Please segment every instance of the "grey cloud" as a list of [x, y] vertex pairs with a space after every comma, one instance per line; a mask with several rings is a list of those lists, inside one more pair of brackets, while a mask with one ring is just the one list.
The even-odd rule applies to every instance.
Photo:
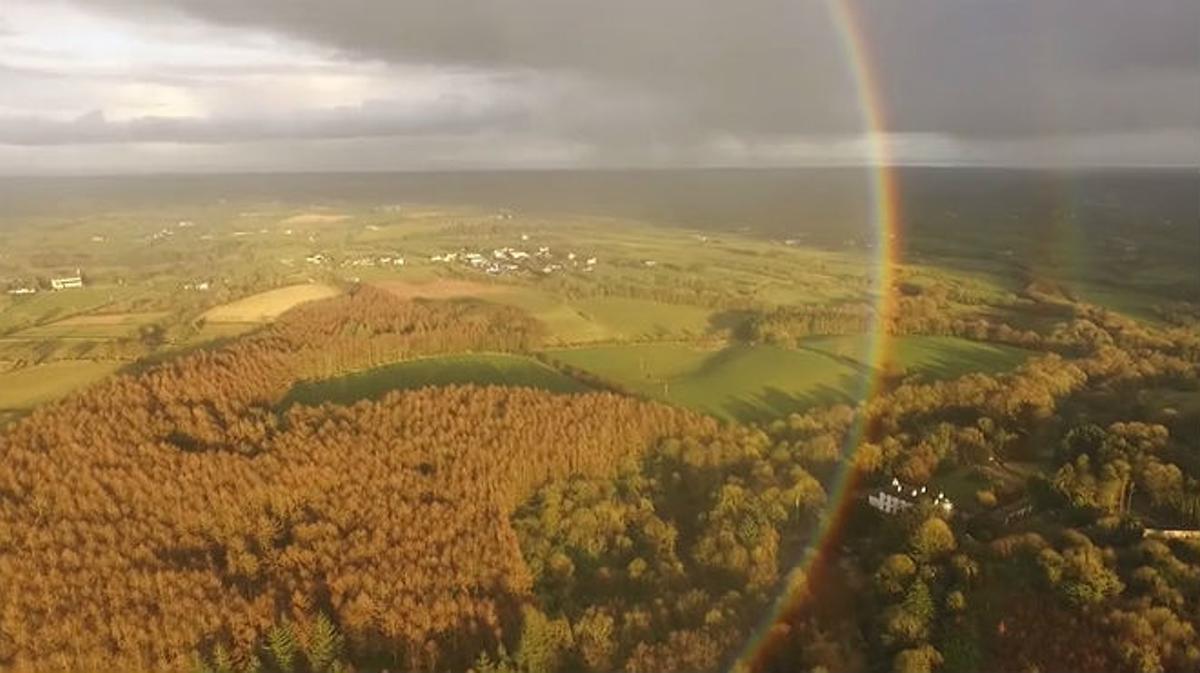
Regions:
[[0, 117], [0, 144], [19, 145], [65, 145], [70, 144], [170, 142], [175, 143], [229, 143], [273, 139], [360, 138], [434, 134], [461, 134], [501, 128], [521, 128], [527, 116], [524, 108], [512, 102], [481, 104], [449, 96], [430, 104], [417, 106], [411, 104], [385, 100], [371, 101], [360, 106], [298, 111], [290, 114], [255, 117], [159, 117], [147, 116], [126, 120], [109, 120], [98, 110], [69, 121], [59, 121], [30, 117]]
[[[88, 7], [103, 6], [114, 12], [178, 12], [213, 23], [269, 30], [338, 48], [349, 57], [476, 67], [571, 71], [597, 84], [596, 97], [623, 90], [661, 98], [660, 107], [675, 109], [679, 128], [756, 133], [839, 133], [858, 129], [857, 104], [837, 32], [820, 0], [684, 0], [583, 2], [568, 0], [440, 0], [432, 2], [375, 2], [368, 0], [165, 0], [93, 0]], [[1190, 0], [846, 0], [858, 14], [874, 55], [891, 130], [902, 132], [933, 132], [985, 138], [1128, 131], [1200, 126], [1200, 4]]]

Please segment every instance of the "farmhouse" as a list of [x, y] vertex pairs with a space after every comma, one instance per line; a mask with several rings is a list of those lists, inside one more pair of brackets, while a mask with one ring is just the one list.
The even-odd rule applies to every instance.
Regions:
[[[879, 489], [875, 492], [868, 495], [868, 504], [881, 512], [891, 515], [908, 509], [920, 499], [928, 494], [928, 487], [924, 486], [918, 487], [904, 484], [894, 477], [889, 487]], [[953, 503], [940, 491], [933, 499], [933, 503], [948, 513], [952, 511]]]
[[54, 290], [58, 290], [82, 288], [84, 284], [81, 273], [77, 268], [75, 276], [69, 276], [54, 278], [50, 280], [51, 286]]
[[7, 294], [12, 295], [23, 295], [34, 294], [38, 291], [33, 287], [24, 286], [22, 287], [18, 287], [7, 290]]

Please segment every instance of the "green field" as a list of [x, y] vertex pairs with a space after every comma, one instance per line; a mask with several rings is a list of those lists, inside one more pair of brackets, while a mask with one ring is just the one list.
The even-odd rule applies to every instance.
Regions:
[[[892, 358], [908, 373], [934, 379], [952, 378], [973, 372], [989, 374], [1013, 369], [1024, 361], [1030, 353], [1022, 349], [996, 344], [978, 342], [952, 337], [930, 336], [895, 337], [892, 341]], [[842, 358], [848, 358], [867, 365], [869, 344], [866, 337], [854, 336], [834, 337], [816, 337], [804, 340], [802, 348]]]
[[0, 313], [0, 333], [17, 330], [47, 323], [91, 311], [95, 311], [122, 299], [130, 294], [126, 289], [114, 287], [85, 287], [85, 288], [56, 292], [44, 291], [31, 296], [15, 298]]
[[124, 363], [111, 361], [99, 362], [83, 360], [63, 360], [0, 373], [0, 410], [25, 410], [60, 397], [91, 384], [117, 370]]
[[[855, 401], [861, 394], [871, 369], [866, 362], [866, 342], [857, 336], [811, 339], [804, 348], [794, 349], [757, 345], [736, 345], [717, 350], [708, 350], [682, 343], [633, 344], [553, 350], [549, 355], [567, 364], [584, 369], [640, 393], [730, 419], [757, 420], [774, 417], [816, 405]], [[971, 371], [994, 372], [1013, 368], [1026, 357], [1025, 351], [945, 337], [907, 337], [896, 340], [896, 359], [911, 372], [934, 378], [952, 377]]]
[[393, 390], [413, 389], [422, 387], [459, 384], [500, 385], [534, 387], [562, 393], [583, 392], [588, 390], [583, 384], [529, 357], [497, 354], [472, 354], [427, 358], [402, 362], [325, 380], [304, 382], [295, 386], [285, 398], [284, 403], [320, 404], [325, 401], [346, 404], [365, 399], [376, 399]]
[[729, 419], [754, 420], [787, 413], [818, 404], [851, 400], [856, 386], [861, 385], [863, 369], [821, 353], [768, 346], [737, 345], [718, 350], [707, 350], [683, 344], [667, 343], [604, 346], [551, 351], [551, 356], [570, 365], [584, 369], [643, 394]]

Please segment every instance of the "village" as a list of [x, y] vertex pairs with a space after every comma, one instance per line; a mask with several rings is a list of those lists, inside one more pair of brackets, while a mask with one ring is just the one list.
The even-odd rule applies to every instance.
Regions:
[[522, 249], [506, 246], [488, 251], [471, 251], [464, 249], [459, 251], [433, 255], [429, 258], [431, 262], [446, 264], [459, 264], [492, 275], [500, 275], [523, 272], [536, 273], [547, 275], [566, 269], [572, 269], [590, 272], [597, 266], [599, 260], [594, 256], [585, 256], [569, 250], [565, 255], [558, 256], [547, 246], [539, 246], [536, 251], [530, 252]]
[[[535, 251], [509, 246], [489, 249], [477, 249], [461, 248], [454, 251], [437, 253], [428, 256], [428, 262], [440, 265], [454, 265], [495, 276], [511, 274], [525, 274], [548, 275], [564, 270], [593, 271], [600, 262], [597, 257], [569, 251], [564, 254], [553, 252], [549, 246], [539, 246]], [[305, 257], [305, 263], [319, 267], [356, 268], [382, 268], [406, 266], [408, 262], [405, 256], [395, 252], [386, 253], [360, 254], [339, 259], [327, 252], [313, 252]], [[522, 235], [522, 240], [528, 240], [528, 235]], [[287, 265], [292, 260], [280, 260]], [[646, 266], [654, 265], [651, 260]]]

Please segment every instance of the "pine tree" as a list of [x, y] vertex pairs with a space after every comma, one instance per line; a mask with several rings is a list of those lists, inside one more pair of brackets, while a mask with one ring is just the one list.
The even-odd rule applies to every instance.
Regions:
[[330, 620], [323, 614], [319, 614], [314, 620], [309, 630], [305, 653], [312, 673], [330, 673], [342, 655], [344, 639]]
[[294, 673], [295, 658], [298, 648], [294, 631], [290, 623], [286, 622], [274, 627], [268, 635], [268, 649], [280, 673]]

